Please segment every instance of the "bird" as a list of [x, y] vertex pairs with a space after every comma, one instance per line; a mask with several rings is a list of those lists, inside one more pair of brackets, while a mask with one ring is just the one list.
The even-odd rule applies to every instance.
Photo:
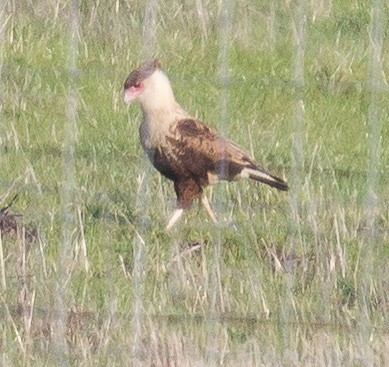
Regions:
[[129, 105], [136, 102], [140, 104], [144, 116], [139, 128], [141, 145], [146, 155], [156, 169], [165, 177], [173, 182], [177, 199], [176, 208], [168, 220], [166, 229], [170, 230], [178, 221], [186, 209], [190, 208], [194, 200], [199, 200], [213, 222], [217, 225], [218, 221], [203, 190], [208, 186], [222, 180], [230, 181], [248, 178], [268, 185], [282, 191], [288, 191], [288, 185], [284, 180], [273, 175], [257, 165], [252, 157], [246, 153], [236, 144], [226, 139], [197, 119], [190, 116], [177, 102], [169, 78], [162, 69], [160, 63], [157, 59], [145, 60], [138, 68], [130, 72], [124, 83], [124, 102]]

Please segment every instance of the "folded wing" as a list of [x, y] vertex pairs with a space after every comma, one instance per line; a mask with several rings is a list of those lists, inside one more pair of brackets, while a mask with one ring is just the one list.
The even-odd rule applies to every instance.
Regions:
[[287, 190], [288, 186], [283, 180], [270, 174], [257, 166], [253, 159], [235, 144], [223, 138], [214, 131], [208, 128], [199, 121], [192, 119], [179, 120], [175, 127], [174, 139], [171, 139], [171, 143], [174, 148], [175, 155], [178, 161], [191, 175], [198, 176], [201, 181], [208, 180], [212, 176], [222, 180], [226, 180], [230, 181], [242, 178], [250, 178], [264, 183], [281, 190]]

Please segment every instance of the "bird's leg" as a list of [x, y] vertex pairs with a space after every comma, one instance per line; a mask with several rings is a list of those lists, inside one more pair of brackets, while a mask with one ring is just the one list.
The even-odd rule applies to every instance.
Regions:
[[201, 199], [201, 203], [202, 203], [206, 211], [212, 220], [214, 224], [217, 224], [218, 222], [217, 218], [215, 214], [212, 210], [210, 206], [209, 202], [206, 196], [207, 195], [202, 195]]
[[180, 218], [182, 216], [184, 209], [180, 208], [179, 208], [175, 210], [170, 219], [166, 227], [166, 230], [170, 230]]

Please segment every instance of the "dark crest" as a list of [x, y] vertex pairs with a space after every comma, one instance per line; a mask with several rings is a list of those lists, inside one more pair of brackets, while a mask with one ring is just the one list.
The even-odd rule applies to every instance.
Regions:
[[150, 60], [146, 61], [139, 66], [140, 67], [136, 69], [131, 72], [127, 78], [124, 84], [124, 88], [125, 90], [132, 86], [136, 86], [140, 84], [143, 80], [147, 79], [150, 75], [152, 75], [154, 71], [160, 68], [160, 64], [158, 60], [154, 59], [155, 60]]

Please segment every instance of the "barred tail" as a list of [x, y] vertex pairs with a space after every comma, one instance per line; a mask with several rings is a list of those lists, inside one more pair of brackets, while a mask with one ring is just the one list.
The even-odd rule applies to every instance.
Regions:
[[287, 191], [288, 189], [288, 185], [285, 181], [262, 170], [258, 169], [248, 168], [244, 168], [241, 173], [241, 177], [247, 177], [254, 180], [264, 183], [279, 190], [283, 191]]

